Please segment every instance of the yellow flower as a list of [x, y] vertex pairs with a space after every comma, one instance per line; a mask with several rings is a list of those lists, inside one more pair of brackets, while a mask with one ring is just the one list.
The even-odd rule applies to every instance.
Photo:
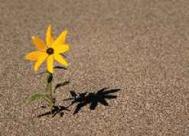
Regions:
[[49, 25], [46, 34], [46, 43], [39, 38], [34, 36], [32, 38], [33, 43], [37, 49], [37, 51], [35, 51], [28, 53], [25, 57], [26, 59], [31, 61], [35, 61], [34, 68], [35, 71], [37, 71], [42, 63], [45, 61], [47, 61], [47, 68], [48, 72], [53, 73], [54, 61], [55, 60], [66, 67], [68, 66], [68, 62], [63, 58], [61, 54], [67, 52], [69, 49], [69, 45], [65, 43], [66, 35], [67, 35], [67, 31], [66, 30], [64, 31], [55, 39], [54, 38], [52, 35], [52, 29], [51, 25]]

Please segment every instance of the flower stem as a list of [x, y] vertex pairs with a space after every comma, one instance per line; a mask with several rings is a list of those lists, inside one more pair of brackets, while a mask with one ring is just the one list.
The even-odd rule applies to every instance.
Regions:
[[46, 90], [49, 96], [51, 103], [49, 103], [49, 105], [51, 108], [52, 109], [55, 103], [54, 94], [52, 87], [53, 75], [52, 73], [47, 72], [47, 83]]

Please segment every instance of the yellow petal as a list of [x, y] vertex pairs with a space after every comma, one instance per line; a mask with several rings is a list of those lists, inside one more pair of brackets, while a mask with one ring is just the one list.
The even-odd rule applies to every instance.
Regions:
[[40, 38], [33, 36], [32, 39], [33, 43], [37, 49], [40, 49], [38, 50], [42, 51], [46, 49], [46, 45], [45, 44]]
[[41, 54], [42, 53], [43, 55], [43, 52], [38, 51], [34, 51], [29, 53], [25, 56], [25, 59], [32, 61], [36, 61]]
[[60, 45], [55, 45], [51, 47], [56, 51], [54, 52], [58, 54], [63, 53], [69, 51], [69, 45], [67, 44], [58, 44]]
[[52, 26], [50, 24], [47, 29], [46, 36], [46, 42], [48, 47], [50, 47], [52, 45], [53, 41], [52, 30]]
[[44, 62], [48, 55], [49, 54], [45, 53], [42, 52], [39, 56], [34, 66], [34, 70], [37, 71], [38, 71], [39, 68], [42, 63]]
[[53, 45], [57, 45], [61, 44], [61, 45], [65, 43], [66, 36], [67, 34], [67, 30], [66, 30], [62, 32], [54, 42]]
[[51, 55], [47, 58], [47, 68], [48, 72], [53, 73], [53, 67], [54, 57], [55, 56]]
[[36, 61], [40, 53], [40, 51], [35, 51], [28, 53], [27, 55], [26, 53], [25, 59], [33, 61]]
[[66, 67], [68, 66], [68, 62], [60, 55], [59, 54], [55, 54], [54, 57], [57, 62], [58, 60], [58, 62]]

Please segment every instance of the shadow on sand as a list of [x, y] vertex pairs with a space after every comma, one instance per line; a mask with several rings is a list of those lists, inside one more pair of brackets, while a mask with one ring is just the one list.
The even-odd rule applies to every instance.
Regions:
[[[67, 107], [61, 106], [53, 106], [52, 110], [45, 113], [41, 114], [37, 116], [39, 118], [45, 116], [52, 116], [53, 117], [57, 115], [58, 114], [61, 116], [59, 117], [63, 117], [64, 113], [65, 115], [64, 111], [70, 111]], [[42, 106], [42, 108], [47, 108], [43, 106]]]
[[73, 113], [74, 114], [76, 114], [82, 110], [82, 108], [88, 105], [90, 110], [95, 110], [98, 105], [101, 104], [105, 106], [109, 106], [107, 100], [116, 99], [117, 97], [118, 96], [114, 94], [119, 91], [121, 90], [119, 89], [113, 89], [103, 88], [97, 91], [93, 92], [76, 93], [75, 91], [70, 91], [70, 93], [71, 97], [63, 100], [64, 101], [71, 101], [70, 105], [66, 106], [54, 106], [52, 110], [40, 115], [37, 116], [40, 117], [47, 116], [51, 115], [53, 117], [57, 115], [58, 113], [61, 117], [63, 116], [65, 111], [71, 111], [68, 108], [74, 105], [75, 105], [75, 109]]
[[100, 104], [101, 104], [105, 106], [109, 106], [108, 102], [106, 101], [108, 100], [117, 98], [117, 96], [113, 94], [121, 90], [119, 89], [113, 89], [103, 88], [95, 92], [90, 92], [78, 93], [78, 94], [74, 91], [70, 91], [71, 97], [72, 98], [68, 98], [63, 101], [67, 101], [71, 100], [71, 104], [67, 107], [73, 106], [72, 105], [76, 104], [75, 109], [73, 114], [77, 114], [83, 107], [88, 105], [89, 104], [90, 111], [91, 110], [95, 110], [99, 103]]

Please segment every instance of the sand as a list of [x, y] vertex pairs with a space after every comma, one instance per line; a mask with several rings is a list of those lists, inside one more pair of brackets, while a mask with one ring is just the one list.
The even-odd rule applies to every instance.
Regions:
[[[5, 136], [113, 136], [189, 136], [189, 18], [189, 0], [183, 0], [84, 0], [1, 0], [0, 9], [0, 57], [1, 61], [0, 66], [0, 135]], [[66, 58], [70, 64], [68, 70], [56, 69], [54, 77], [53, 87], [64, 81], [70, 81], [67, 85], [58, 88], [56, 91], [57, 104], [67, 107], [72, 101], [62, 101], [70, 96], [70, 91], [95, 95], [100, 89], [108, 88], [104, 90], [120, 89], [121, 91], [110, 93], [118, 98], [110, 99], [103, 96], [107, 103], [93, 103], [92, 109], [89, 104], [84, 105], [76, 114], [73, 114], [75, 110], [82, 101], [78, 102], [69, 107], [69, 111], [62, 110], [62, 118], [58, 112], [53, 118], [52, 115], [39, 117], [36, 117], [49, 111], [47, 108], [41, 108], [41, 106], [46, 106], [46, 102], [35, 102], [31, 104], [25, 105], [24, 100], [36, 91], [44, 91], [45, 85], [45, 74], [35, 74], [32, 68], [32, 63], [24, 60], [24, 55], [29, 52], [35, 49], [31, 42], [31, 36], [37, 35], [44, 39], [45, 32], [49, 24], [53, 25], [54, 34], [57, 35], [65, 29], [69, 31], [67, 41], [70, 45], [71, 49]], [[45, 71], [45, 64], [40, 70], [40, 72]]]

